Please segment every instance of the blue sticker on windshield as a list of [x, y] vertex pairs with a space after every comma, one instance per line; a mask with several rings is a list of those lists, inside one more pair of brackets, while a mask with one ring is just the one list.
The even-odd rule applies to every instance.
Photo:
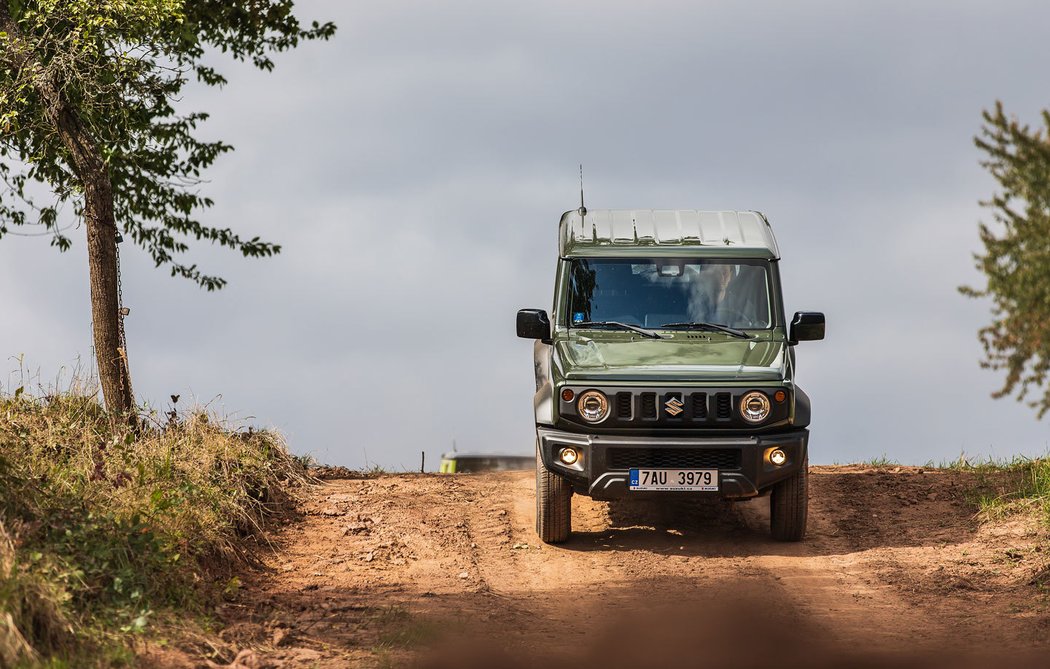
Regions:
[[583, 312], [574, 312], [573, 317], [573, 323], [579, 323], [584, 322], [584, 317], [585, 317]]

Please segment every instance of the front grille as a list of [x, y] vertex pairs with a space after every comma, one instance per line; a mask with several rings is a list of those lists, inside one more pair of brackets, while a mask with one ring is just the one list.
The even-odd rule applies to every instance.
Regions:
[[732, 416], [732, 399], [730, 393], [717, 393], [716, 398], [716, 417], [721, 420], [730, 419]]
[[[746, 422], [740, 414], [738, 404], [741, 397], [751, 389], [746, 386], [735, 387], [690, 385], [672, 385], [668, 387], [643, 386], [639, 387], [563, 387], [562, 391], [582, 393], [589, 389], [604, 393], [608, 401], [609, 416], [598, 425], [587, 422], [579, 414], [576, 397], [565, 401], [569, 393], [558, 392], [560, 413], [568, 422], [591, 429], [606, 431], [619, 429], [699, 431], [703, 430], [734, 431], [760, 429], [766, 431], [789, 423], [791, 401], [773, 403], [771, 417], [757, 426]], [[772, 397], [781, 388], [770, 387], [761, 390]]]
[[705, 420], [708, 414], [707, 403], [707, 393], [692, 393], [692, 417], [697, 420]]
[[641, 418], [652, 419], [657, 418], [656, 399], [656, 393], [641, 393]]
[[607, 452], [607, 464], [610, 469], [617, 470], [636, 468], [671, 468], [694, 469], [706, 468], [719, 469], [736, 469], [740, 467], [740, 450], [734, 449], [642, 448], [610, 448]]
[[630, 420], [632, 416], [632, 393], [628, 392], [620, 392], [616, 394], [616, 417], [621, 419]]

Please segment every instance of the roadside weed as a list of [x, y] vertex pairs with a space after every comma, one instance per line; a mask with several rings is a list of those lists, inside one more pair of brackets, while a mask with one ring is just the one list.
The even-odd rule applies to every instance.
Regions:
[[1000, 518], [1024, 511], [1036, 511], [1045, 524], [1050, 525], [1050, 458], [1031, 458], [1017, 456], [1007, 460], [990, 458], [971, 462], [962, 455], [958, 460], [941, 464], [942, 469], [967, 472], [975, 475], [976, 483], [971, 500], [977, 507], [981, 516], [989, 519]]
[[880, 456], [866, 461], [859, 462], [859, 464], [877, 468], [883, 468], [897, 466], [900, 464], [898, 461], [890, 459], [886, 453]]

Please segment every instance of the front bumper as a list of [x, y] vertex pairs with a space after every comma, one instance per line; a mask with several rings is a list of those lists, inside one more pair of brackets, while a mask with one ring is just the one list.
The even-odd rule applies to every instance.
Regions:
[[[756, 496], [799, 471], [806, 458], [809, 431], [805, 429], [773, 434], [723, 437], [648, 437], [578, 434], [537, 426], [540, 454], [546, 467], [570, 481], [575, 492], [601, 500], [690, 495], [718, 496], [738, 499]], [[629, 470], [625, 462], [654, 462], [660, 464], [639, 464], [649, 468], [717, 468], [719, 472], [719, 492], [653, 492], [631, 491], [628, 486]], [[570, 467], [556, 458], [557, 451], [569, 445], [581, 454], [579, 461]], [[787, 453], [787, 462], [777, 467], [767, 460], [767, 453], [777, 447]], [[683, 464], [709, 461], [716, 464]], [[676, 458], [682, 458], [682, 464], [676, 464]]]

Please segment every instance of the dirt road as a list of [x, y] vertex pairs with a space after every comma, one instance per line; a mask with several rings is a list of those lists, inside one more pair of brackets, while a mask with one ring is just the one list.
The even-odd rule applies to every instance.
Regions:
[[813, 467], [808, 540], [784, 545], [768, 538], [768, 499], [739, 503], [600, 503], [576, 496], [573, 503], [574, 538], [559, 547], [540, 545], [533, 530], [533, 477], [530, 472], [481, 475], [397, 475], [329, 481], [308, 491], [301, 517], [278, 534], [279, 549], [265, 558], [268, 569], [248, 575], [236, 599], [220, 610], [226, 643], [244, 649], [243, 666], [323, 667], [424, 665], [429, 666], [719, 666], [767, 666], [771, 657], [788, 666], [842, 666], [842, 657], [873, 654], [872, 665], [947, 648], [984, 653], [1005, 649], [1035, 652], [1032, 666], [1042, 666], [1039, 653], [1050, 650], [1049, 551], [1045, 531], [1029, 520], [978, 523], [969, 496], [976, 482], [973, 474], [903, 468]]

